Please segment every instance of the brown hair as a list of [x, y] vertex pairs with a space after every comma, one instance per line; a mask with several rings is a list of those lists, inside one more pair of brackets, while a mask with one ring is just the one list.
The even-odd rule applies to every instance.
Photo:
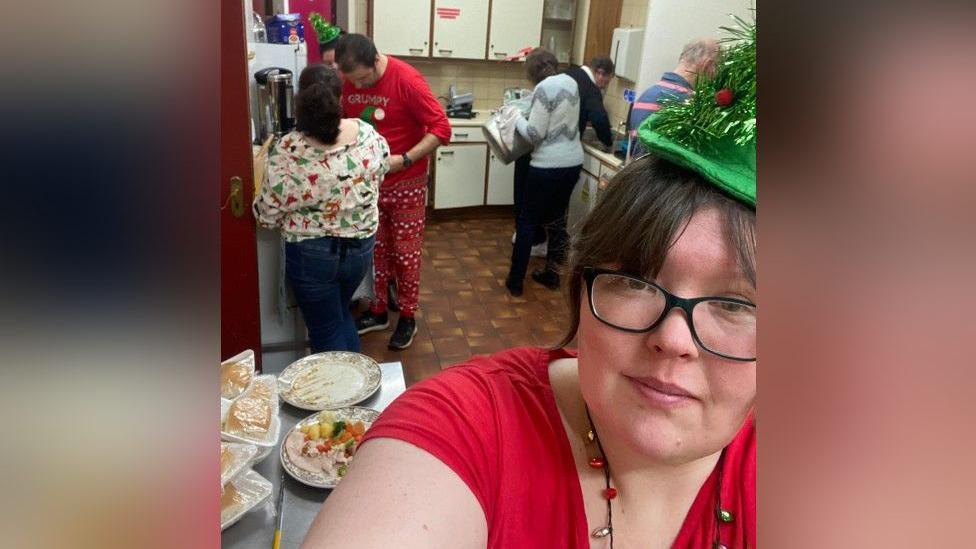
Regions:
[[375, 67], [378, 52], [372, 40], [361, 34], [351, 33], [342, 35], [336, 43], [335, 52], [335, 59], [341, 71], [346, 74], [354, 72], [360, 66], [371, 68]]
[[333, 144], [338, 136], [342, 113], [340, 102], [341, 90], [341, 81], [335, 70], [323, 64], [313, 64], [303, 69], [299, 79], [299, 89], [296, 100], [296, 129], [326, 144]]
[[724, 218], [725, 237], [736, 252], [739, 266], [752, 285], [756, 286], [756, 269], [755, 210], [733, 199], [705, 180], [698, 174], [652, 155], [648, 155], [633, 162], [618, 173], [594, 209], [588, 216], [572, 242], [566, 271], [568, 279], [567, 299], [570, 311], [570, 327], [557, 347], [564, 347], [575, 337], [578, 329], [583, 285], [582, 270], [584, 266], [612, 266], [635, 276], [654, 278], [660, 270], [670, 249], [680, 236], [693, 214], [702, 208], [716, 207]]
[[536, 85], [549, 76], [555, 75], [558, 71], [558, 61], [554, 54], [543, 48], [539, 47], [531, 51], [525, 60], [527, 74], [531, 82]]

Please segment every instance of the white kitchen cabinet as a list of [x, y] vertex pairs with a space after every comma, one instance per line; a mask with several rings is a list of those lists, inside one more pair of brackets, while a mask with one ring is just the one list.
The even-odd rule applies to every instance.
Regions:
[[503, 59], [526, 47], [536, 47], [540, 45], [544, 1], [539, 0], [492, 0], [490, 19], [490, 36], [487, 56], [489, 60]]
[[431, 48], [431, 56], [437, 58], [478, 59], [486, 59], [486, 44], [488, 24], [488, 3], [484, 0], [434, 0], [433, 27], [433, 44]]
[[595, 205], [598, 191], [598, 184], [597, 177], [581, 171], [579, 179], [572, 193], [569, 205], [567, 211], [567, 230], [570, 235], [575, 235], [579, 230], [585, 217], [592, 209]]
[[608, 181], [612, 179], [616, 176], [618, 170], [606, 165], [601, 163], [599, 170], [599, 177], [607, 179]]
[[373, 9], [372, 38], [379, 52], [399, 56], [426, 56], [430, 54], [429, 38], [430, 32], [431, 0], [373, 0]]
[[510, 205], [514, 204], [514, 176], [515, 162], [505, 165], [489, 148], [488, 177], [486, 199], [486, 205]]
[[434, 209], [480, 206], [484, 204], [485, 176], [487, 165], [487, 145], [470, 144], [442, 146], [435, 151], [434, 193]]

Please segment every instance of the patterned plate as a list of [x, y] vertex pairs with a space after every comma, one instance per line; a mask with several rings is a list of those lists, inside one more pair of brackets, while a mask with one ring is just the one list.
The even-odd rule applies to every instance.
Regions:
[[[324, 472], [314, 473], [298, 467], [290, 460], [286, 447], [288, 437], [292, 432], [299, 431], [301, 426], [317, 421], [318, 412], [303, 419], [290, 431], [286, 433], [282, 440], [280, 451], [280, 460], [285, 471], [291, 476], [300, 482], [313, 487], [324, 488], [335, 488], [340, 479], [337, 475], [328, 475]], [[367, 430], [378, 417], [380, 412], [367, 408], [354, 406], [333, 410], [337, 420], [347, 421], [362, 421], [367, 425]]]
[[291, 364], [278, 376], [279, 396], [288, 403], [298, 408], [313, 411], [339, 408], [356, 404], [368, 398], [376, 392], [380, 386], [382, 375], [379, 365], [372, 359], [362, 354], [350, 352], [325, 352], [307, 356]]

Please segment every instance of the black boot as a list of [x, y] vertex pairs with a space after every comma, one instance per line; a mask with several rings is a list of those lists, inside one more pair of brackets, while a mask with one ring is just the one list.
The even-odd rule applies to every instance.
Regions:
[[543, 270], [536, 270], [532, 272], [531, 276], [533, 280], [542, 285], [545, 286], [551, 290], [558, 290], [560, 286], [560, 278], [557, 272], [548, 268]]
[[380, 314], [373, 313], [371, 310], [366, 310], [356, 321], [357, 332], [361, 335], [369, 332], [383, 330], [389, 326], [388, 312], [386, 311]]
[[416, 322], [414, 318], [400, 316], [395, 330], [389, 341], [388, 348], [392, 350], [402, 350], [407, 348], [411, 345], [417, 330]]
[[513, 297], [520, 297], [523, 293], [523, 285], [521, 281], [515, 281], [510, 276], [506, 278], [505, 285], [509, 292]]

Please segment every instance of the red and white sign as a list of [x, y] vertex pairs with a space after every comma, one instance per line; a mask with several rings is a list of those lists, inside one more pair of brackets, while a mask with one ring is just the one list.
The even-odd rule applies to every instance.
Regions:
[[436, 13], [439, 18], [446, 19], [455, 19], [459, 17], [461, 13], [460, 8], [438, 7], [436, 9]]

